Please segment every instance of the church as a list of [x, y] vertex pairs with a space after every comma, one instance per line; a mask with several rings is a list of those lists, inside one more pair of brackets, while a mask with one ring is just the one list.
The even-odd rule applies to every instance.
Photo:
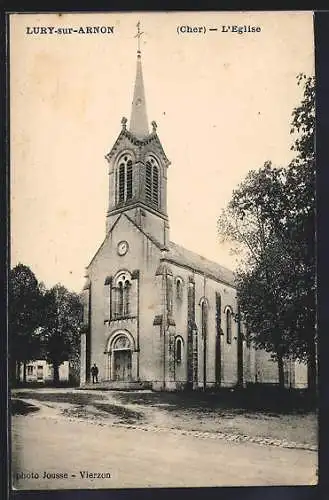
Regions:
[[[238, 319], [238, 307], [233, 272], [171, 241], [167, 208], [167, 185], [170, 163], [158, 135], [156, 122], [152, 121], [149, 128], [143, 79], [141, 51], [138, 46], [136, 72], [130, 121], [125, 118], [121, 119], [121, 130], [112, 148], [107, 154], [109, 191], [105, 238], [86, 269], [86, 281], [82, 295], [84, 306], [84, 326], [81, 336], [81, 363], [80, 384], [85, 387], [90, 381], [90, 369], [95, 362], [99, 370], [98, 384], [111, 388], [149, 388], [153, 390], [166, 390], [203, 389], [225, 387], [242, 387], [252, 383], [278, 384], [278, 364], [264, 351], [254, 349], [246, 339], [244, 326]], [[307, 373], [304, 365], [288, 360], [285, 365], [285, 382], [287, 387], [304, 388], [307, 384]]]

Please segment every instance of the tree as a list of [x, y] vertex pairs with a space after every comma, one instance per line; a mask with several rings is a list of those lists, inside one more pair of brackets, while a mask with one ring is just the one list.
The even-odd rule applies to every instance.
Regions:
[[292, 163], [295, 165], [311, 166], [311, 172], [314, 173], [315, 161], [315, 142], [314, 138], [315, 130], [315, 76], [309, 77], [302, 73], [297, 76], [297, 85], [304, 85], [303, 97], [301, 103], [293, 110], [292, 117], [292, 124], [291, 133], [293, 134], [298, 133], [297, 137], [291, 148], [292, 150], [296, 151], [296, 156]]
[[79, 296], [76, 294], [67, 290], [64, 286], [57, 284], [45, 293], [44, 297], [43, 312], [42, 347], [43, 353], [48, 362], [52, 364], [54, 372], [54, 384], [58, 383], [59, 379], [59, 366], [64, 361], [74, 359], [78, 356], [80, 343], [80, 329], [82, 321], [82, 308]]
[[218, 225], [222, 240], [229, 241], [235, 245], [235, 249], [240, 255], [242, 260], [237, 275], [237, 291], [240, 310], [249, 332], [249, 338], [256, 346], [262, 348], [271, 353], [278, 363], [279, 382], [280, 386], [284, 386], [283, 358], [289, 353], [289, 345], [287, 341], [288, 331], [287, 325], [283, 322], [283, 312], [286, 304], [282, 284], [286, 271], [292, 268], [293, 264], [285, 237], [284, 227], [286, 218], [286, 210], [284, 192], [284, 169], [274, 169], [270, 162], [266, 162], [262, 168], [257, 171], [251, 171], [240, 185], [234, 192], [226, 210], [222, 212]]
[[303, 85], [303, 97], [300, 104], [293, 111], [291, 133], [297, 135], [291, 149], [297, 153], [287, 170], [287, 191], [289, 198], [291, 218], [287, 221], [288, 231], [291, 241], [295, 243], [293, 250], [296, 265], [295, 277], [297, 285], [294, 291], [295, 295], [296, 310], [294, 318], [300, 335], [300, 343], [301, 351], [306, 353], [305, 357], [308, 363], [308, 371], [309, 389], [315, 390], [317, 377], [315, 320], [316, 316], [316, 278], [315, 238], [316, 230], [315, 177], [316, 170], [315, 153], [315, 78], [300, 73], [297, 78], [299, 85]]
[[316, 370], [315, 355], [315, 256], [314, 241], [315, 237], [314, 152], [314, 79], [299, 75], [298, 84], [304, 83], [304, 95], [300, 106], [294, 109], [291, 133], [298, 133], [292, 148], [296, 153], [294, 160], [285, 168], [273, 168], [270, 162], [265, 163], [263, 167], [257, 171], [251, 171], [234, 193], [227, 209], [222, 212], [218, 222], [219, 232], [222, 240], [230, 241], [241, 258], [240, 268], [237, 274], [237, 287], [240, 309], [250, 331], [253, 343], [271, 352], [278, 362], [279, 378], [280, 386], [284, 385], [283, 359], [287, 356], [309, 362], [309, 387], [314, 387]]
[[249, 338], [256, 347], [260, 347], [271, 353], [273, 358], [277, 360], [280, 386], [284, 388], [284, 358], [305, 360], [305, 347], [302, 342], [301, 333], [302, 325], [298, 325], [296, 318], [296, 312], [300, 304], [296, 299], [295, 288], [296, 288], [295, 263], [293, 259], [288, 256], [282, 248], [281, 241], [275, 239], [268, 246], [256, 265], [246, 270], [240, 270], [237, 274], [237, 286], [240, 309], [243, 313], [243, 318], [248, 328]]
[[9, 344], [10, 376], [13, 381], [18, 382], [21, 363], [24, 363], [23, 380], [26, 381], [26, 362], [37, 358], [38, 354], [38, 343], [34, 334], [35, 330], [40, 326], [41, 319], [40, 312], [42, 297], [39, 285], [37, 279], [31, 269], [27, 266], [20, 263], [9, 271], [9, 293], [8, 314]]
[[273, 168], [271, 162], [267, 161], [258, 171], [250, 171], [244, 180], [233, 193], [227, 208], [223, 210], [218, 220], [218, 229], [221, 240], [231, 243], [233, 251], [240, 256], [242, 263], [248, 267], [255, 266], [273, 238], [283, 236], [286, 217], [286, 207], [284, 197], [284, 187], [285, 177], [284, 170], [279, 168]]

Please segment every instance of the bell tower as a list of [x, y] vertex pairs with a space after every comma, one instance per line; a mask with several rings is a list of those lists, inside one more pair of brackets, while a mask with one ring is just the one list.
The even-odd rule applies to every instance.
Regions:
[[156, 122], [152, 120], [150, 132], [148, 123], [143, 76], [140, 43], [142, 33], [138, 21], [136, 38], [138, 42], [136, 74], [129, 128], [127, 124], [128, 120], [124, 116], [121, 121], [121, 131], [114, 145], [106, 157], [109, 167], [109, 203], [106, 222], [106, 231], [109, 231], [121, 213], [125, 213], [135, 224], [164, 247], [167, 247], [169, 227], [167, 211], [167, 170], [170, 164], [165, 154], [158, 136]]

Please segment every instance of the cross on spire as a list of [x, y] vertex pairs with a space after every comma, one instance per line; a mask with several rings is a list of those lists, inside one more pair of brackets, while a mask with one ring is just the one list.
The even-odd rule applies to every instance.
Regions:
[[137, 26], [137, 35], [136, 33], [135, 38], [137, 38], [138, 44], [138, 49], [137, 53], [139, 54], [141, 53], [140, 46], [140, 39], [142, 35], [145, 32], [141, 32], [140, 29], [140, 22], [139, 20], [136, 26]]
[[137, 61], [136, 76], [134, 90], [130, 123], [130, 127], [129, 129], [136, 137], [141, 138], [145, 137], [149, 135], [148, 121], [147, 117], [145, 96], [143, 79], [142, 68], [140, 45], [140, 38], [143, 33], [140, 28], [140, 21], [138, 21], [137, 25], [137, 33], [135, 37], [138, 41]]

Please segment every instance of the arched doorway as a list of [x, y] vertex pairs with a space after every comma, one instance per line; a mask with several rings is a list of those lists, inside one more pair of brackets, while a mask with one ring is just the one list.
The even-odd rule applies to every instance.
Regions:
[[112, 380], [119, 381], [128, 381], [132, 380], [132, 347], [131, 342], [127, 335], [121, 333], [114, 338], [111, 346], [112, 356], [112, 368], [111, 372], [112, 376]]

